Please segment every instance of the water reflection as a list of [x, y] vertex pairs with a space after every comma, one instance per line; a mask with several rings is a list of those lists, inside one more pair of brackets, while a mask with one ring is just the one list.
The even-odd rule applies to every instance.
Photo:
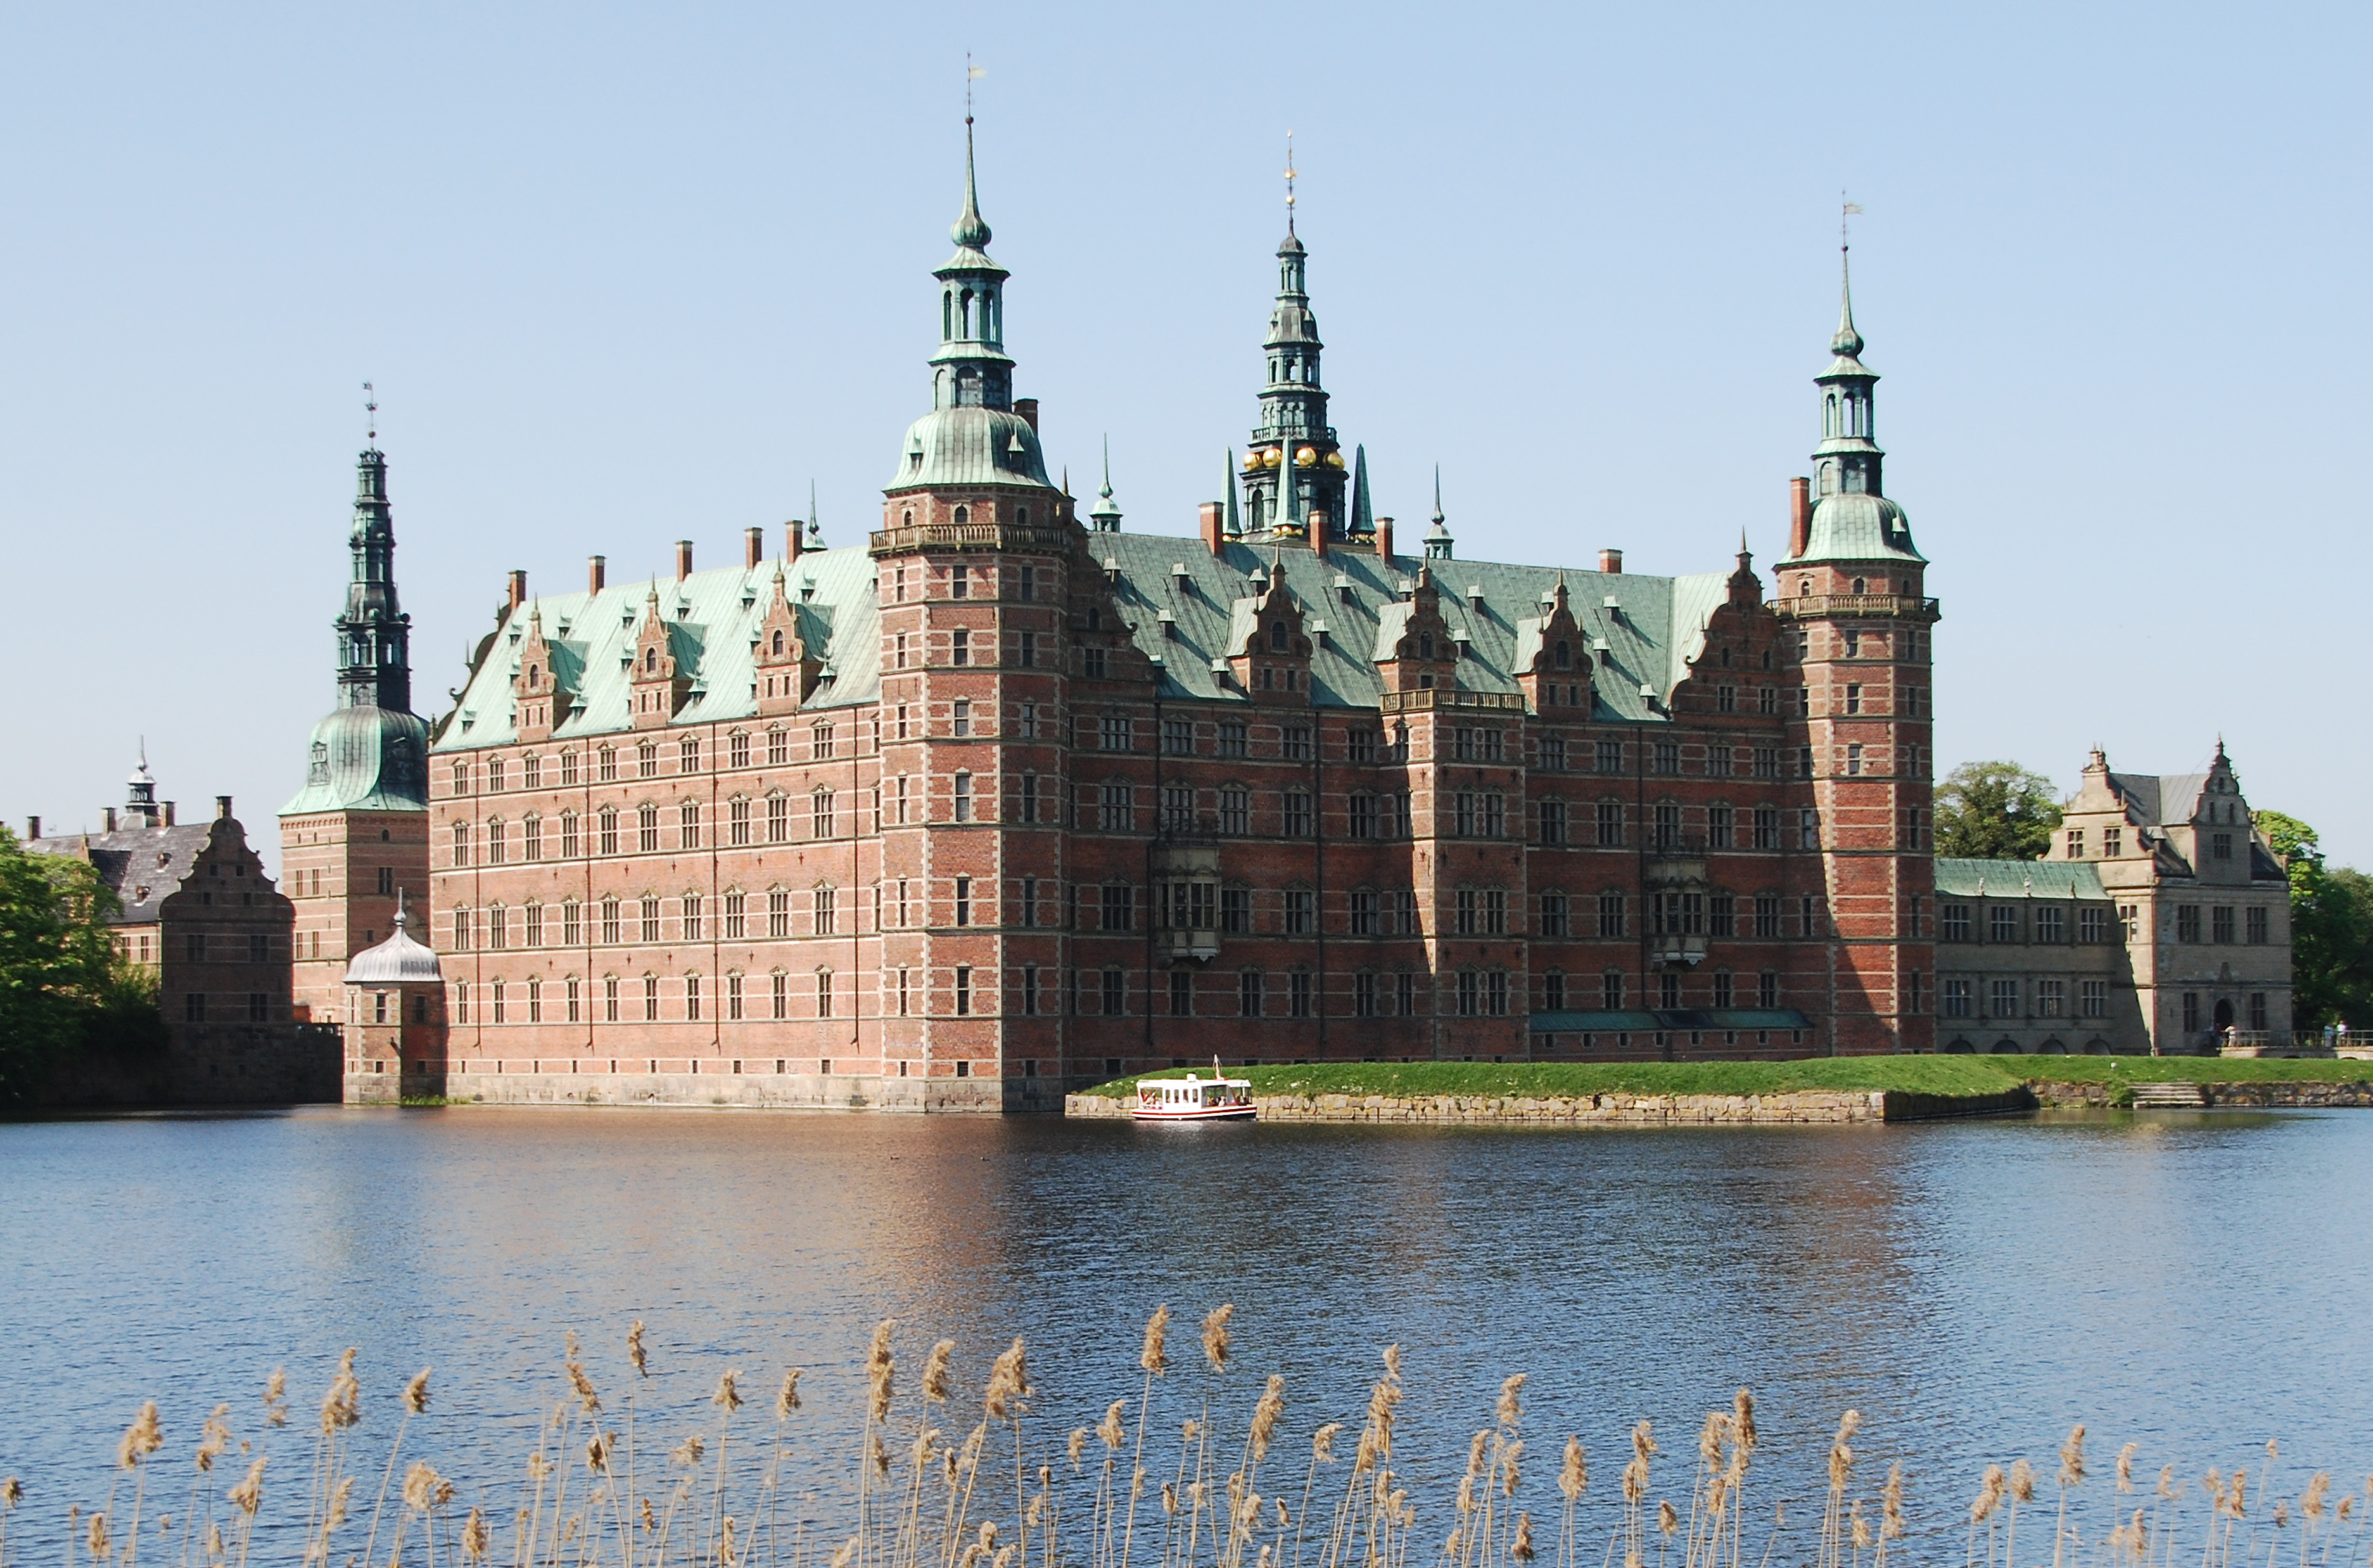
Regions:
[[[1958, 1509], [1985, 1460], [2043, 1456], [2079, 1418], [2108, 1445], [2140, 1439], [2145, 1463], [2228, 1464], [2276, 1435], [2306, 1463], [2368, 1460], [2354, 1391], [2373, 1369], [2367, 1182], [2373, 1117], [2107, 1117], [1914, 1128], [1562, 1132], [1127, 1124], [475, 1109], [73, 1122], [0, 1128], [5, 1312], [15, 1365], [0, 1385], [0, 1465], [58, 1498], [88, 1488], [139, 1398], [158, 1396], [177, 1445], [216, 1399], [251, 1400], [269, 1368], [286, 1362], [304, 1405], [345, 1344], [363, 1347], [369, 1418], [386, 1420], [402, 1376], [436, 1365], [438, 1461], [463, 1478], [504, 1470], [555, 1383], [562, 1331], [585, 1334], [597, 1379], [616, 1386], [626, 1324], [647, 1319], [656, 1376], [643, 1406], [695, 1406], [728, 1363], [766, 1387], [787, 1361], [808, 1366], [815, 1451], [850, 1430], [858, 1362], [873, 1321], [896, 1316], [909, 1357], [944, 1333], [975, 1384], [1010, 1335], [1027, 1334], [1048, 1429], [1093, 1421], [1106, 1399], [1135, 1390], [1140, 1327], [1157, 1301], [1179, 1313], [1181, 1363], [1193, 1359], [1191, 1318], [1232, 1299], [1244, 1369], [1221, 1394], [1248, 1406], [1260, 1374], [1287, 1374], [1292, 1432], [1355, 1414], [1384, 1343], [1407, 1346], [1409, 1468], [1420, 1477], [1454, 1466], [1507, 1372], [1528, 1371], [1537, 1453], [1572, 1429], [1606, 1457], [1631, 1420], [1652, 1415], [1682, 1450], [1699, 1415], [1748, 1384], [1762, 1396], [1767, 1461], [1812, 1487], [1814, 1451], [1848, 1404], [1864, 1411], [1867, 1457], [1912, 1456], [1914, 1514], [1934, 1522]], [[1206, 1383], [1185, 1364], [1169, 1381], [1183, 1410]]]

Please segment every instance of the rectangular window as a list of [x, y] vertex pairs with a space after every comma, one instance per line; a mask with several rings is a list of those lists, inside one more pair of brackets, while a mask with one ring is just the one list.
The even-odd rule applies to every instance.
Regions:
[[2268, 1029], [2267, 992], [2254, 992], [2250, 995], [2248, 1008], [2249, 1026], [2251, 1031], [2262, 1033]]
[[958, 823], [966, 823], [973, 820], [973, 778], [968, 773], [958, 773], [953, 779], [952, 803], [953, 820]]
[[2077, 925], [2079, 943], [2097, 944], [2108, 941], [2109, 911], [2097, 906], [2079, 908]]
[[1357, 1017], [1372, 1017], [1376, 1015], [1377, 1008], [1376, 975], [1371, 971], [1359, 971], [1353, 977], [1352, 1012]]
[[2197, 1033], [2201, 1028], [2201, 1012], [2198, 993], [2188, 991], [2180, 994], [2181, 1028], [2188, 1034]]
[[1126, 970], [1115, 966], [1105, 968], [1102, 973], [1101, 1011], [1105, 1016], [1121, 1016], [1127, 1014], [1127, 977]]
[[1754, 935], [1759, 938], [1777, 938], [1783, 935], [1782, 927], [1781, 900], [1776, 895], [1759, 895], [1754, 901]]
[[2232, 944], [2236, 940], [2235, 907], [2219, 906], [2211, 908], [2211, 941], [2218, 944]]
[[827, 838], [835, 835], [835, 793], [828, 790], [820, 790], [812, 792], [812, 834], [815, 838]]
[[1780, 1006], [1779, 977], [1776, 971], [1766, 971], [1759, 973], [1758, 980], [1758, 1007], [1768, 1010], [1776, 1009]]
[[1601, 739], [1595, 743], [1595, 770], [1602, 774], [1619, 775], [1624, 771], [1623, 744], [1619, 740]]
[[1565, 1010], [1567, 1003], [1564, 974], [1553, 970], [1542, 977], [1542, 1009], [1548, 1012], [1561, 1012]]
[[1658, 774], [1677, 774], [1680, 770], [1678, 743], [1668, 741], [1660, 741], [1654, 743], [1653, 771]]
[[1990, 1016], [1996, 1019], [2016, 1019], [2020, 1013], [2020, 983], [2016, 979], [1995, 979], [1991, 984]]
[[1106, 931], [1128, 931], [1133, 928], [1133, 888], [1127, 883], [1106, 884], [1102, 888], [1099, 908], [1101, 930]]
[[2037, 907], [2033, 913], [2034, 941], [2040, 943], [2058, 944], [2065, 941], [2065, 911], [2057, 906], [2044, 905]]
[[1220, 826], [1222, 834], [1242, 835], [1249, 832], [1249, 790], [1240, 786], [1226, 786], [1220, 791]]
[[1244, 1017], [1260, 1017], [1263, 1012], [1263, 977], [1259, 970], [1247, 969], [1240, 972], [1238, 989], [1238, 1013]]
[[1624, 809], [1621, 802], [1603, 801], [1596, 803], [1596, 842], [1602, 848], [1620, 847], [1624, 841]]
[[2037, 980], [2035, 994], [2037, 1015], [2047, 1018], [2056, 1018], [2063, 1015], [2065, 993], [2065, 981], [2056, 978], [2044, 978]]
[[836, 889], [827, 886], [818, 886], [812, 894], [814, 926], [814, 934], [821, 936], [836, 935]]
[[542, 947], [544, 935], [543, 909], [541, 906], [531, 904], [524, 907], [524, 945], [530, 948]]
[[777, 938], [788, 937], [790, 933], [789, 895], [788, 890], [771, 890], [767, 895], [768, 936]]
[[567, 813], [562, 815], [560, 829], [560, 853], [563, 859], [574, 859], [579, 855], [579, 821], [574, 813]]
[[1682, 837], [1681, 808], [1677, 804], [1658, 804], [1654, 809], [1653, 847], [1660, 851], [1673, 849], [1680, 847]]
[[957, 1016], [968, 1016], [972, 1010], [972, 968], [958, 965], [953, 971], [953, 1010]]
[[702, 998], [701, 977], [696, 974], [687, 976], [685, 979], [685, 1019], [696, 1022], [701, 1018]]
[[1598, 935], [1603, 938], [1622, 938], [1626, 933], [1625, 895], [1619, 893], [1602, 893], [1597, 899], [1598, 915], [1597, 919]]
[[1806, 895], [1800, 899], [1799, 916], [1800, 923], [1800, 935], [1805, 938], [1812, 938], [1819, 935], [1819, 903], [1815, 895]]
[[1311, 835], [1313, 819], [1310, 794], [1300, 790], [1288, 790], [1284, 796], [1284, 833], [1289, 837], [1305, 837]]
[[2269, 921], [2267, 909], [2262, 907], [2248, 908], [2246, 920], [2247, 941], [2250, 945], [2265, 945], [2269, 940]]
[[1721, 685], [1716, 687], [1717, 711], [1721, 713], [1731, 713], [1736, 710], [1736, 691], [1735, 686], [1727, 685]]
[[2233, 834], [2219, 831], [2212, 836], [2212, 859], [2222, 861], [2228, 861], [2233, 859]]
[[1128, 832], [1133, 830], [1133, 791], [1129, 784], [1117, 782], [1102, 785], [1099, 796], [1099, 825], [1105, 831]]
[[971, 732], [971, 704], [969, 699], [958, 698], [953, 701], [951, 711], [952, 733], [955, 738], [968, 738]]
[[1221, 931], [1226, 934], [1248, 934], [1251, 929], [1249, 889], [1238, 887], [1222, 888], [1220, 907]]
[[1457, 935], [1469, 936], [1478, 934], [1479, 905], [1478, 889], [1461, 888], [1456, 891], [1455, 897], [1455, 930]]
[[964, 876], [953, 878], [953, 924], [959, 927], [969, 926], [972, 922], [972, 878]]
[[1417, 1015], [1416, 989], [1416, 975], [1412, 972], [1404, 971], [1395, 974], [1396, 1010], [1400, 1016], [1409, 1017]]
[[1736, 934], [1736, 899], [1734, 895], [1726, 893], [1713, 893], [1707, 896], [1708, 935], [1714, 937], [1731, 937]]
[[2021, 939], [2019, 910], [2015, 906], [1996, 905], [1989, 909], [1989, 941], [1997, 943], [2016, 943]]
[[1944, 1016], [1953, 1018], [1967, 1018], [1972, 1015], [1972, 984], [1969, 979], [1952, 978], [1942, 981], [1941, 997], [1941, 1010]]
[[1550, 891], [1539, 895], [1537, 923], [1539, 934], [1546, 937], [1566, 937], [1569, 933], [1568, 897], [1561, 892]]
[[1315, 894], [1310, 889], [1289, 889], [1284, 895], [1284, 929], [1288, 935], [1308, 935], [1315, 930]]
[[834, 1014], [833, 973], [827, 969], [819, 969], [815, 975], [816, 1018], [830, 1019]]
[[1543, 771], [1563, 771], [1567, 766], [1567, 741], [1561, 736], [1550, 735], [1542, 737], [1538, 745], [1539, 759], [1538, 766]]
[[1248, 755], [1247, 728], [1243, 721], [1222, 721], [1217, 728], [1217, 755], [1223, 757], [1243, 757]]
[[1726, 849], [1733, 847], [1735, 814], [1732, 806], [1717, 804], [1708, 808], [1708, 842], [1710, 848]]
[[2102, 830], [2101, 846], [2104, 858], [2117, 858], [2122, 854], [2122, 831], [2121, 827], [2110, 826]]
[[1167, 755], [1194, 755], [1194, 725], [1192, 720], [1170, 718], [1163, 720], [1162, 728], [1163, 751]]
[[659, 992], [660, 981], [656, 976], [646, 976], [643, 981], [643, 1016], [645, 1021], [657, 1021], [660, 1016]]
[[1566, 804], [1562, 800], [1545, 799], [1536, 803], [1538, 821], [1538, 841], [1545, 846], [1558, 846], [1566, 843], [1567, 811]]
[[1960, 903], [1947, 903], [1939, 907], [1939, 939], [1947, 942], [1965, 942], [1970, 940], [1970, 906]]
[[1289, 1010], [1291, 1016], [1300, 1018], [1312, 1016], [1312, 977], [1308, 971], [1296, 969], [1289, 976]]
[[2093, 1020], [2107, 1017], [2109, 982], [2098, 979], [2087, 979], [2080, 982], [2080, 999], [2083, 1016]]
[[1770, 778], [1778, 777], [1778, 755], [1776, 747], [1761, 746], [1753, 749], [1752, 773], [1758, 778]]
[[1610, 969], [1602, 975], [1602, 1007], [1607, 1011], [1618, 1011], [1623, 1009], [1626, 989], [1624, 973]]
[[2201, 941], [2200, 906], [2179, 906], [2176, 910], [2176, 933], [2178, 942], [2196, 943]]
[[615, 945], [621, 942], [621, 901], [614, 897], [603, 899], [602, 906], [602, 940], [604, 944]]
[[1735, 776], [1736, 749], [1726, 744], [1716, 744], [1710, 747], [1708, 754], [1708, 771], [1712, 777], [1730, 777]]
[[1378, 934], [1378, 907], [1377, 895], [1373, 890], [1356, 890], [1350, 895], [1349, 914], [1349, 930], [1350, 934], [1358, 936], [1374, 936]]
[[970, 639], [968, 628], [957, 627], [951, 632], [950, 660], [952, 666], [962, 667], [969, 665]]
[[1349, 799], [1348, 822], [1350, 837], [1356, 838], [1372, 838], [1377, 837], [1376, 798], [1372, 792], [1354, 792]]
[[660, 939], [660, 900], [654, 896], [646, 896], [639, 901], [639, 929], [640, 940], [645, 942], [658, 942]]
[[1100, 718], [1098, 731], [1098, 749], [1114, 752], [1125, 752], [1131, 749], [1131, 724], [1128, 716], [1108, 714]]

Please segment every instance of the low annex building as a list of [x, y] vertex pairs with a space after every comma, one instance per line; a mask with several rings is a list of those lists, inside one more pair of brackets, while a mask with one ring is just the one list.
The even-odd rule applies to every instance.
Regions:
[[863, 544], [824, 549], [812, 518], [769, 560], [754, 530], [733, 566], [697, 571], [684, 543], [672, 578], [610, 585], [596, 556], [584, 591], [531, 597], [521, 572], [429, 745], [426, 812], [432, 939], [445, 977], [447, 1093], [497, 1098], [1053, 1110], [1066, 1087], [1181, 1060], [1793, 1055], [1935, 1049], [1929, 669], [1935, 606], [1902, 509], [1884, 496], [1864, 344], [1845, 302], [1818, 386], [1823, 438], [1791, 496], [1788, 550], [1767, 588], [1748, 556], [1694, 577], [1639, 576], [1609, 549], [1593, 569], [1464, 561], [1439, 501], [1415, 552], [1370, 507], [1365, 456], [1330, 424], [1303, 243], [1288, 224], [1252, 440], [1188, 537], [1124, 532], [1108, 476], [1085, 515], [1046, 472], [1036, 401], [1015, 396], [1001, 291], [967, 157], [964, 205], [937, 280], [942, 343], [930, 360], [931, 405], [895, 447], [880, 526]]
[[144, 754], [130, 778], [125, 804], [103, 809], [100, 832], [44, 836], [39, 817], [28, 822], [27, 849], [85, 860], [115, 894], [119, 907], [108, 917], [119, 954], [154, 974], [170, 1043], [163, 1061], [92, 1064], [92, 1081], [69, 1086], [67, 1097], [192, 1103], [278, 1102], [335, 1099], [334, 1042], [327, 1033], [309, 1029], [292, 1012], [290, 982], [291, 905], [265, 874], [227, 796], [217, 796], [210, 820], [181, 824], [175, 802], [159, 800]]
[[1938, 859], [1936, 871], [1940, 1049], [1958, 1054], [2191, 1054], [2225, 1048], [2274, 1054], [2292, 1050], [2290, 888], [2282, 860], [2258, 828], [2221, 742], [2205, 772], [2169, 776], [2113, 773], [2101, 751], [2093, 751], [2048, 855], [2038, 862]]

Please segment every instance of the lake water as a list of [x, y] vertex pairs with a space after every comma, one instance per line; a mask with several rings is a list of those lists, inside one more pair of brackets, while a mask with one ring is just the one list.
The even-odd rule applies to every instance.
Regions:
[[320, 1108], [274, 1115], [153, 1117], [1, 1126], [0, 1464], [52, 1509], [93, 1492], [137, 1402], [157, 1398], [176, 1455], [217, 1399], [247, 1417], [265, 1372], [286, 1363], [301, 1431], [343, 1346], [361, 1347], [368, 1433], [385, 1432], [397, 1384], [422, 1364], [438, 1368], [426, 1451], [462, 1478], [517, 1462], [520, 1432], [556, 1398], [563, 1330], [583, 1333], [593, 1376], [615, 1396], [626, 1324], [647, 1319], [655, 1375], [643, 1407], [679, 1401], [688, 1424], [721, 1367], [742, 1366], [757, 1400], [788, 1361], [806, 1366], [810, 1433], [852, 1432], [868, 1330], [894, 1316], [907, 1382], [930, 1339], [953, 1337], [968, 1384], [1012, 1334], [1028, 1336], [1038, 1413], [1052, 1431], [1095, 1419], [1106, 1399], [1136, 1392], [1140, 1328], [1156, 1302], [1175, 1308], [1173, 1415], [1206, 1392], [1192, 1320], [1231, 1300], [1239, 1363], [1221, 1398], [1247, 1404], [1262, 1374], [1287, 1375], [1290, 1433], [1358, 1414], [1382, 1344], [1406, 1347], [1405, 1461], [1420, 1476], [1455, 1469], [1502, 1375], [1526, 1371], [1537, 1492], [1548, 1491], [1563, 1433], [1581, 1433], [1605, 1489], [1631, 1421], [1650, 1416], [1683, 1470], [1698, 1418], [1744, 1383], [1759, 1391], [1769, 1464], [1813, 1492], [1818, 1447], [1846, 1406], [1863, 1410], [1864, 1461], [1909, 1460], [1915, 1517], [1933, 1529], [1964, 1507], [1984, 1461], [2048, 1457], [2073, 1421], [2091, 1423], [2098, 1468], [2130, 1437], [2146, 1471], [2253, 1462], [2274, 1436], [2298, 1465], [2373, 1466], [2373, 1115], [2119, 1116], [1881, 1128], [1566, 1132], [1266, 1126], [1138, 1129], [1125, 1123], [480, 1108], [392, 1113]]

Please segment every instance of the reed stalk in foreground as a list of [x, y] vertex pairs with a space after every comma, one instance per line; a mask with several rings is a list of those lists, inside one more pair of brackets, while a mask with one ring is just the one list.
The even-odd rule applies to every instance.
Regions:
[[[1560, 1507], [1556, 1568], [1586, 1568], [1590, 1555], [1634, 1568], [1767, 1568], [1785, 1561], [1782, 1505], [1749, 1511], [1745, 1483], [1760, 1439], [1751, 1393], [1702, 1417], [1686, 1501], [1654, 1495], [1658, 1443], [1649, 1421], [1633, 1422], [1618, 1496], [1594, 1498], [1582, 1436], [1570, 1435], [1549, 1481], [1527, 1474], [1526, 1375], [1504, 1379], [1449, 1494], [1420, 1501], [1397, 1467], [1403, 1364], [1398, 1347], [1386, 1348], [1346, 1465], [1337, 1452], [1350, 1425], [1313, 1411], [1308, 1454], [1269, 1480], [1298, 1412], [1280, 1376], [1233, 1384], [1233, 1307], [1202, 1320], [1209, 1387], [1176, 1419], [1155, 1406], [1167, 1370], [1167, 1309], [1155, 1312], [1128, 1378], [1094, 1424], [1041, 1435], [1027, 1418], [1038, 1395], [1025, 1340], [996, 1355], [978, 1391], [979, 1418], [959, 1440], [941, 1432], [959, 1398], [953, 1341], [934, 1343], [913, 1392], [901, 1391], [890, 1322], [879, 1326], [862, 1365], [865, 1404], [853, 1453], [791, 1461], [790, 1418], [803, 1407], [799, 1367], [780, 1370], [771, 1438], [743, 1432], [743, 1372], [729, 1369], [665, 1455], [639, 1458], [632, 1391], [623, 1434], [605, 1426], [603, 1399], [574, 1334], [560, 1360], [555, 1398], [513, 1476], [462, 1489], [417, 1451], [436, 1438], [427, 1372], [402, 1387], [382, 1451], [365, 1441], [367, 1399], [354, 1351], [340, 1358], [309, 1435], [287, 1438], [286, 1381], [275, 1372], [251, 1423], [218, 1404], [198, 1422], [187, 1489], [149, 1474], [169, 1439], [158, 1407], [145, 1404], [124, 1430], [107, 1484], [62, 1512], [29, 1513], [26, 1487], [0, 1480], [0, 1568], [21, 1557], [29, 1520], [44, 1546], [43, 1560], [78, 1568], [242, 1568], [259, 1559], [301, 1568], [1526, 1568], [1536, 1560], [1537, 1489], [1554, 1483]], [[2275, 1444], [2256, 1474], [2209, 1469], [2195, 1504], [2168, 1465], [2146, 1505], [2134, 1496], [2138, 1444], [2117, 1451], [2115, 1491], [2088, 1508], [2085, 1427], [2062, 1445], [2052, 1568], [2368, 1568], [2365, 1492], [2341, 1492], [2329, 1469], [2277, 1491]], [[1900, 1568], [1940, 1542], [1911, 1522], [1904, 1462], [1890, 1462], [1875, 1494], [1860, 1490], [1859, 1414], [1845, 1412], [1827, 1447], [1817, 1568]], [[1965, 1520], [1964, 1568], [1975, 1568], [1981, 1526], [1988, 1568], [2047, 1568], [2017, 1554], [2018, 1515], [2034, 1503], [2034, 1467], [1989, 1465]], [[1159, 1539], [1138, 1559], [1137, 1515], [1151, 1474], [1161, 1474]], [[649, 1375], [640, 1323], [626, 1337], [630, 1391]], [[382, 1472], [366, 1518], [356, 1515], [358, 1484], [373, 1466]], [[307, 1469], [304, 1485], [265, 1483], [292, 1466]], [[173, 1496], [179, 1514], [154, 1518], [158, 1496]]]

